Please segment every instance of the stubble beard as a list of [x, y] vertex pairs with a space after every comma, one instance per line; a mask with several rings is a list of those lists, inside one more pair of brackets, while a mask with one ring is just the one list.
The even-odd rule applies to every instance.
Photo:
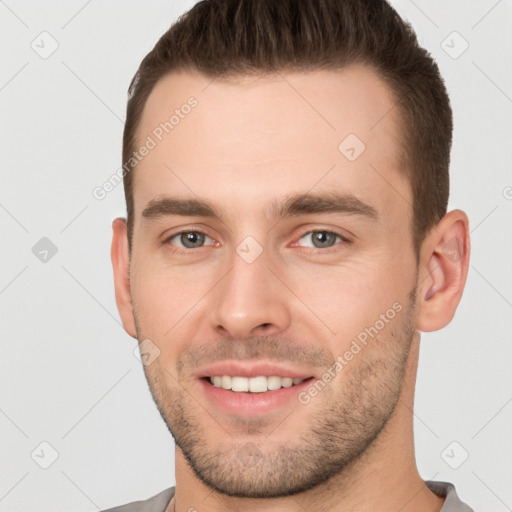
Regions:
[[[414, 331], [413, 322], [415, 295], [415, 289], [409, 295], [410, 302], [394, 320], [394, 325], [369, 342], [340, 373], [308, 405], [292, 404], [296, 410], [283, 411], [283, 423], [276, 427], [280, 420], [268, 425], [255, 418], [236, 419], [228, 423], [220, 418], [212, 419], [199, 404], [200, 400], [194, 397], [157, 365], [145, 366], [144, 371], [155, 403], [175, 442], [197, 477], [208, 487], [224, 495], [242, 498], [273, 498], [289, 496], [304, 492], [347, 472], [376, 444], [399, 399]], [[212, 441], [205, 423], [213, 424], [215, 429], [225, 432], [224, 440], [217, 442]], [[283, 432], [283, 425], [295, 425], [294, 431]], [[138, 340], [145, 339], [137, 324]], [[300, 420], [294, 423], [293, 416], [299, 412]], [[304, 415], [304, 408], [311, 408], [309, 414]], [[273, 442], [273, 438], [286, 440]]]

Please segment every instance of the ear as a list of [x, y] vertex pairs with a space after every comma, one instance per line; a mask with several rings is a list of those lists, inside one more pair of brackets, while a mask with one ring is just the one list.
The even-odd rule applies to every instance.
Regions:
[[130, 258], [126, 220], [122, 218], [116, 218], [112, 223], [113, 235], [111, 249], [111, 258], [113, 267], [115, 291], [116, 302], [124, 328], [131, 337], [136, 338], [136, 330], [133, 311], [130, 288]]
[[469, 222], [466, 214], [459, 210], [453, 210], [445, 215], [441, 221], [432, 230], [422, 245], [420, 260], [418, 293], [417, 298], [417, 329], [424, 332], [439, 330], [451, 321], [462, 296], [466, 280], [469, 264], [470, 245], [469, 232]]

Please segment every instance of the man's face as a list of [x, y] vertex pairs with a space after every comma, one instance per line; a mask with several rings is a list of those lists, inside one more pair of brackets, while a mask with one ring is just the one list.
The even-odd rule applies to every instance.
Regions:
[[[244, 497], [278, 497], [305, 490], [339, 473], [370, 447], [392, 414], [402, 389], [404, 369], [413, 332], [416, 265], [411, 236], [412, 197], [409, 185], [398, 169], [400, 143], [395, 102], [381, 80], [366, 67], [353, 67], [338, 71], [277, 75], [260, 79], [213, 80], [191, 73], [172, 74], [159, 82], [148, 99], [138, 131], [141, 146], [149, 136], [158, 143], [138, 165], [134, 177], [134, 233], [130, 272], [131, 292], [139, 342], [147, 339], [158, 357], [144, 368], [155, 401], [174, 438], [199, 479], [222, 493]], [[289, 386], [289, 380], [228, 378], [232, 377], [288, 377], [305, 380], [295, 386], [259, 392], [225, 390], [211, 384], [209, 376], [235, 386]], [[168, 134], [155, 129], [180, 108], [180, 119]], [[208, 202], [212, 210], [172, 203], [168, 200]], [[191, 95], [198, 101], [193, 109], [181, 109]]]

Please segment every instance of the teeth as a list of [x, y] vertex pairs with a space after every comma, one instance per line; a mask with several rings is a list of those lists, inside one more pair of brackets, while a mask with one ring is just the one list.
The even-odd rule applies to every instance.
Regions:
[[227, 390], [231, 390], [237, 392], [249, 392], [258, 393], [265, 392], [269, 390], [277, 390], [283, 387], [290, 387], [300, 383], [305, 379], [293, 379], [288, 377], [270, 376], [260, 376], [249, 378], [238, 376], [231, 376], [225, 375], [223, 376], [216, 376], [210, 377], [210, 382], [216, 387], [220, 387]]

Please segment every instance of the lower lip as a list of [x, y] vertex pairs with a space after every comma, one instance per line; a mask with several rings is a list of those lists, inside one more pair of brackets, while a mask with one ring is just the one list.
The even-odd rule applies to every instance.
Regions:
[[267, 413], [279, 407], [284, 405], [294, 399], [298, 401], [297, 396], [300, 392], [305, 390], [313, 380], [313, 376], [296, 385], [285, 388], [285, 387], [275, 390], [258, 393], [246, 392], [236, 392], [218, 387], [214, 386], [208, 379], [199, 379], [201, 385], [207, 398], [226, 413], [239, 416], [253, 416]]

